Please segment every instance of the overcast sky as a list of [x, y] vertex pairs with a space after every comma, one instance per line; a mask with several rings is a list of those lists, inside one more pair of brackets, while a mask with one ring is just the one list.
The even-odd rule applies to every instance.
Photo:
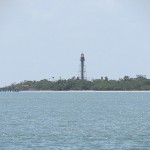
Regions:
[[1, 0], [0, 3], [0, 86], [8, 85], [14, 82], [18, 82], [26, 80], [33, 80], [48, 79], [54, 76], [56, 79], [60, 77], [65, 78], [70, 78], [73, 76], [78, 76], [80, 60], [80, 55], [82, 52], [85, 54], [87, 74], [87, 78], [99, 78], [102, 76], [107, 76], [112, 79], [117, 79], [127, 75], [133, 77], [140, 74], [150, 76], [150, 0]]

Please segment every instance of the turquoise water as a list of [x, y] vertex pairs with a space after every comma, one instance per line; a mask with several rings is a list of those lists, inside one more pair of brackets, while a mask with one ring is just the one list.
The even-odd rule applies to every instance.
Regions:
[[27, 92], [23, 93], [19, 92], [17, 93], [0, 93], [0, 150], [150, 150], [150, 93], [146, 92], [141, 93], [135, 92], [117, 93], [109, 92], [105, 93], [91, 92], [46, 92], [48, 93], [40, 92]]

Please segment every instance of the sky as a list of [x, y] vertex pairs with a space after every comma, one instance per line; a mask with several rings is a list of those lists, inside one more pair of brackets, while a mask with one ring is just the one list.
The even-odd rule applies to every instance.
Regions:
[[54, 76], [56, 80], [60, 78], [67, 79], [79, 75], [80, 56], [82, 52], [85, 53], [87, 77], [89, 79], [99, 78], [102, 76], [107, 76], [111, 79], [117, 79], [122, 78], [126, 75], [133, 77], [137, 75], [145, 75], [150, 79], [150, 0], [1, 0], [0, 3], [0, 86], [5, 86], [13, 83], [17, 83], [26, 80], [36, 80], [47, 79], [51, 80]]

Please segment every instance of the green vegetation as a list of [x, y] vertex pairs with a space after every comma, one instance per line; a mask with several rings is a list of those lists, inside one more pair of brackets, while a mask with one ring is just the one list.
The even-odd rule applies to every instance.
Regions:
[[150, 79], [147, 79], [145, 76], [139, 75], [135, 78], [130, 78], [129, 76], [125, 76], [124, 78], [117, 80], [109, 80], [108, 77], [103, 78], [102, 76], [101, 79], [95, 79], [91, 81], [87, 80], [81, 80], [78, 78], [74, 77], [70, 79], [66, 80], [50, 81], [46, 80], [46, 79], [39, 81], [25, 81], [17, 84], [13, 84], [9, 86], [0, 89], [1, 90], [19, 91], [38, 90], [50, 90], [59, 91], [78, 90], [86, 90], [105, 91], [122, 91], [145, 90], [150, 90]]

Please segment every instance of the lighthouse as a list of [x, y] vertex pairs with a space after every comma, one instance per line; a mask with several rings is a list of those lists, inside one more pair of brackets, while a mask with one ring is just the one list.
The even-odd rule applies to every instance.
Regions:
[[85, 63], [84, 65], [85, 61], [85, 58], [83, 53], [82, 52], [80, 60], [81, 62], [81, 79], [84, 80], [85, 78]]

